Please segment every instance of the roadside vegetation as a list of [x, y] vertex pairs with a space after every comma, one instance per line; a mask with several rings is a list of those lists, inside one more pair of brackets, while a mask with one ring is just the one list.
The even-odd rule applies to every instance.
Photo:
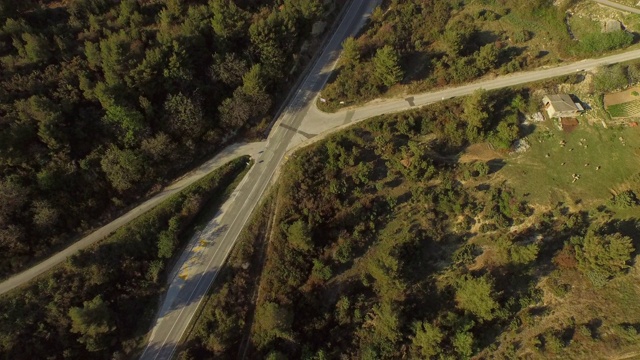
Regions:
[[132, 358], [139, 354], [145, 335], [157, 309], [159, 296], [163, 293], [169, 268], [191, 235], [191, 230], [197, 223], [210, 220], [197, 217], [204, 210], [217, 209], [243, 177], [248, 168], [249, 157], [241, 157], [230, 162], [166, 200], [145, 214], [140, 216], [91, 248], [81, 251], [48, 273], [0, 298], [0, 354], [7, 359], [40, 359], [59, 358], [82, 359], [115, 359]]
[[[283, 172], [276, 223], [266, 256], [254, 318], [248, 358], [360, 359], [435, 358], [469, 359], [474, 356], [511, 359], [582, 358], [594, 354], [610, 358], [640, 351], [640, 308], [635, 300], [639, 295], [636, 255], [640, 245], [638, 207], [639, 183], [626, 178], [640, 166], [635, 154], [640, 138], [633, 128], [599, 129], [585, 122], [571, 134], [557, 129], [549, 120], [524, 127], [518, 121], [540, 105], [534, 88], [490, 92], [478, 91], [471, 96], [432, 105], [419, 110], [373, 119], [330, 137], [292, 155]], [[599, 170], [579, 164], [585, 174], [575, 183], [560, 165], [561, 155], [569, 162], [608, 160]], [[531, 147], [527, 152], [509, 153], [516, 138], [525, 138]], [[622, 189], [612, 196], [607, 187]], [[555, 145], [565, 138], [566, 149]], [[626, 146], [614, 143], [622, 136]]]
[[236, 135], [265, 125], [275, 102], [280, 101], [311, 54], [300, 50], [306, 40], [309, 49], [314, 47], [311, 31], [314, 22], [339, 10], [340, 3], [315, 0], [253, 1], [227, 0], [197, 1], [77, 0], [55, 1], [1, 1], [0, 8], [0, 221], [0, 278], [14, 273], [65, 245], [77, 234], [81, 234], [114, 217], [147, 193], [151, 193], [207, 155], [215, 152]]
[[[336, 74], [322, 92], [323, 101], [318, 103], [321, 109], [329, 111], [363, 102], [384, 95], [392, 95], [405, 92], [414, 93], [438, 87], [463, 83], [487, 75], [499, 75], [575, 59], [595, 56], [631, 45], [634, 39], [633, 32], [640, 30], [640, 15], [621, 16], [588, 1], [515, 0], [497, 1], [488, 0], [478, 1], [431, 1], [413, 0], [404, 2], [388, 1], [374, 11], [369, 26], [356, 38], [347, 39], [344, 43], [344, 51]], [[609, 17], [623, 21], [627, 29], [603, 33], [601, 19]]]
[[254, 212], [251, 219], [237, 241], [232, 252], [209, 292], [195, 321], [186, 338], [178, 358], [183, 360], [211, 358], [222, 359], [236, 359], [243, 350], [242, 346], [246, 344], [253, 317], [255, 296], [257, 295], [259, 278], [262, 272], [262, 264], [264, 257], [264, 252], [269, 236], [276, 206], [275, 200], [276, 188], [270, 194]]

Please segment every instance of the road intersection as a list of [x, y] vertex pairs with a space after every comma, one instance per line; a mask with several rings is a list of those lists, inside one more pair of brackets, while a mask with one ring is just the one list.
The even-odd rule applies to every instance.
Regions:
[[357, 30], [364, 24], [378, 2], [377, 0], [353, 1], [347, 4], [343, 19], [291, 99], [269, 136], [264, 150], [238, 187], [220, 211], [198, 236], [202, 239], [207, 239], [206, 246], [198, 246], [200, 240], [195, 237], [190, 241], [190, 245], [180, 258], [150, 336], [148, 345], [140, 358], [145, 360], [170, 359], [205, 295], [221, 268], [241, 231], [276, 173], [295, 135], [300, 135], [297, 130], [313, 106], [316, 95], [326, 83], [337, 62], [343, 40], [349, 36], [355, 35]]
[[[195, 313], [208, 288], [212, 284], [244, 225], [270, 183], [277, 178], [277, 170], [282, 166], [285, 154], [336, 131], [360, 121], [376, 116], [404, 111], [447, 99], [467, 95], [480, 88], [490, 90], [514, 86], [578, 72], [589, 71], [601, 66], [640, 58], [640, 50], [634, 50], [602, 58], [584, 60], [564, 65], [503, 76], [404, 98], [377, 100], [357, 108], [347, 108], [335, 113], [324, 113], [317, 109], [315, 102], [328, 74], [333, 68], [338, 53], [330, 45], [310, 73], [276, 124], [258, 161], [248, 174], [221, 211], [206, 228], [201, 236], [212, 240], [200, 255], [187, 250], [178, 263], [182, 270], [186, 269], [193, 278], [174, 276], [151, 335], [149, 344], [141, 359], [170, 359]], [[340, 42], [349, 32], [343, 31], [339, 37], [334, 36], [330, 43], [339, 46]], [[352, 6], [349, 12], [355, 11], [358, 17], [364, 9]], [[203, 261], [188, 262], [194, 256], [200, 257]]]
[[[232, 157], [250, 154], [257, 162], [218, 213], [198, 236], [192, 239], [169, 277], [169, 285], [142, 359], [170, 359], [207, 290], [213, 282], [239, 234], [270, 183], [275, 180], [287, 153], [355, 123], [372, 117], [416, 108], [449, 98], [467, 95], [480, 88], [489, 90], [513, 86], [573, 73], [592, 70], [602, 65], [617, 63], [640, 58], [640, 50], [633, 50], [597, 59], [590, 59], [564, 65], [481, 80], [468, 84], [402, 98], [376, 100], [360, 107], [346, 108], [335, 113], [324, 113], [317, 109], [315, 102], [337, 61], [342, 41], [355, 33], [365, 22], [378, 0], [350, 1], [341, 23], [282, 113], [266, 142], [231, 146], [224, 152], [189, 175], [178, 181], [153, 198], [68, 248], [26, 271], [0, 283], [0, 294], [24, 284], [63, 261], [76, 252], [97, 242], [119, 227], [157, 204], [169, 195], [191, 183]], [[604, 4], [608, 2], [595, 0]]]

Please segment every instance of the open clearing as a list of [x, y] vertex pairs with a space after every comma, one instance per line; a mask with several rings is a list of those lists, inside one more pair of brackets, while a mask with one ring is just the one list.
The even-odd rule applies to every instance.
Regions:
[[[605, 129], [597, 125], [589, 126], [582, 121], [576, 130], [570, 133], [561, 131], [546, 121], [537, 126], [534, 132], [526, 138], [531, 147], [527, 152], [506, 157], [506, 165], [500, 172], [501, 177], [516, 190], [526, 195], [532, 203], [545, 204], [562, 202], [586, 209], [611, 197], [612, 193], [634, 185], [640, 170], [640, 130], [636, 127], [621, 127]], [[573, 182], [574, 174], [580, 177]]]

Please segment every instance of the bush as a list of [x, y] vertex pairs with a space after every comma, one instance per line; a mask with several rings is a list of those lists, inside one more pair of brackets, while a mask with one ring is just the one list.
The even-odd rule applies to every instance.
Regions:
[[631, 254], [634, 250], [631, 238], [617, 233], [609, 235], [598, 235], [590, 233], [582, 239], [574, 239], [577, 243], [575, 250], [578, 263], [578, 269], [590, 278], [594, 284], [601, 285], [604, 280], [620, 274], [625, 269], [629, 267], [627, 263], [631, 258]]
[[559, 337], [552, 333], [547, 333], [544, 337], [544, 346], [545, 350], [549, 351], [555, 354], [559, 353], [563, 350], [564, 346], [563, 342]]
[[610, 199], [609, 204], [614, 207], [623, 208], [628, 208], [636, 206], [639, 202], [637, 197], [635, 193], [631, 190], [627, 190], [614, 196]]
[[495, 311], [499, 309], [499, 305], [494, 298], [495, 296], [493, 279], [486, 275], [477, 279], [467, 275], [458, 280], [455, 297], [458, 307], [475, 315], [482, 320], [492, 320], [495, 316]]
[[330, 266], [326, 265], [321, 261], [317, 259], [314, 259], [313, 263], [312, 274], [315, 277], [324, 280], [324, 281], [329, 280], [332, 276], [332, 272]]
[[594, 87], [596, 91], [603, 92], [608, 92], [628, 86], [629, 82], [627, 76], [627, 68], [623, 66], [618, 64], [613, 66], [607, 67], [599, 67], [597, 73], [594, 77]]
[[597, 32], [591, 33], [587, 35], [574, 47], [573, 52], [574, 54], [584, 56], [599, 54], [609, 51], [626, 47], [630, 45], [633, 41], [633, 35], [625, 31], [617, 31], [613, 32], [603, 33]]

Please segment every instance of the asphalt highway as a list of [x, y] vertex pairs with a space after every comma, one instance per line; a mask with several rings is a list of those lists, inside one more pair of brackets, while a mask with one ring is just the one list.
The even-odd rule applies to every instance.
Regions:
[[365, 1], [359, 0], [348, 3], [341, 23], [326, 44], [324, 49], [277, 122], [268, 139], [264, 151], [219, 213], [206, 227], [197, 238], [192, 239], [190, 248], [184, 252], [173, 277], [150, 336], [149, 342], [141, 358], [145, 360], [156, 359], [170, 359], [203, 298], [225, 261], [236, 239], [265, 191], [281, 162], [297, 127], [302, 123], [318, 92], [324, 85], [334, 67], [340, 52], [342, 41], [347, 37], [354, 34], [366, 20], [377, 1]]
[[233, 159], [243, 155], [250, 155], [255, 158], [264, 147], [264, 143], [238, 143], [229, 146], [214, 157], [195, 169], [181, 177], [152, 197], [146, 200], [139, 205], [105, 225], [95, 230], [64, 249], [18, 274], [0, 282], [0, 295], [10, 291], [15, 288], [27, 283], [35, 278], [51, 269], [79, 251], [89, 247], [98, 242], [128, 223], [176, 193]]
[[264, 152], [217, 216], [211, 221], [199, 237], [192, 239], [192, 244], [179, 261], [150, 337], [149, 343], [140, 359], [170, 359], [207, 291], [227, 257], [240, 232], [282, 163], [286, 150], [308, 142], [310, 138], [333, 131], [370, 117], [402, 111], [458, 96], [467, 95], [480, 88], [488, 90], [502, 88], [593, 69], [599, 66], [640, 58], [640, 49], [598, 59], [585, 60], [561, 66], [514, 74], [481, 81], [466, 85], [398, 99], [378, 100], [354, 109], [346, 109], [333, 114], [322, 113], [315, 106], [315, 100], [335, 65], [343, 39], [354, 33], [366, 18], [374, 1], [353, 1], [347, 10], [345, 17], [307, 77], [302, 83], [269, 136]]
[[[325, 84], [339, 54], [341, 41], [360, 29], [377, 0], [357, 0], [351, 2], [342, 22], [327, 44], [322, 54], [300, 86], [278, 120], [266, 143], [257, 143], [231, 147], [222, 154], [170, 186], [161, 193], [126, 214], [41, 263], [0, 283], [0, 295], [26, 283], [65, 260], [69, 256], [97, 242], [116, 229], [154, 206], [165, 198], [203, 176], [214, 168], [235, 156], [250, 154], [257, 162], [221, 210], [198, 237], [194, 237], [169, 278], [170, 285], [142, 359], [165, 359], [170, 358], [204, 294], [214, 280], [218, 270], [222, 265], [241, 230], [269, 184], [276, 176], [286, 152], [320, 138], [319, 134], [326, 134], [337, 131], [356, 122], [375, 116], [411, 109], [453, 97], [468, 95], [480, 87], [489, 90], [523, 84], [572, 73], [592, 70], [600, 65], [609, 64], [640, 58], [640, 50], [634, 50], [598, 59], [585, 60], [561, 66], [503, 76], [466, 85], [423, 94], [411, 95], [395, 99], [377, 100], [356, 108], [346, 108], [336, 113], [330, 114], [321, 112], [314, 106], [317, 95]], [[606, 0], [593, 0], [601, 4], [639, 13], [638, 9], [628, 8]]]

